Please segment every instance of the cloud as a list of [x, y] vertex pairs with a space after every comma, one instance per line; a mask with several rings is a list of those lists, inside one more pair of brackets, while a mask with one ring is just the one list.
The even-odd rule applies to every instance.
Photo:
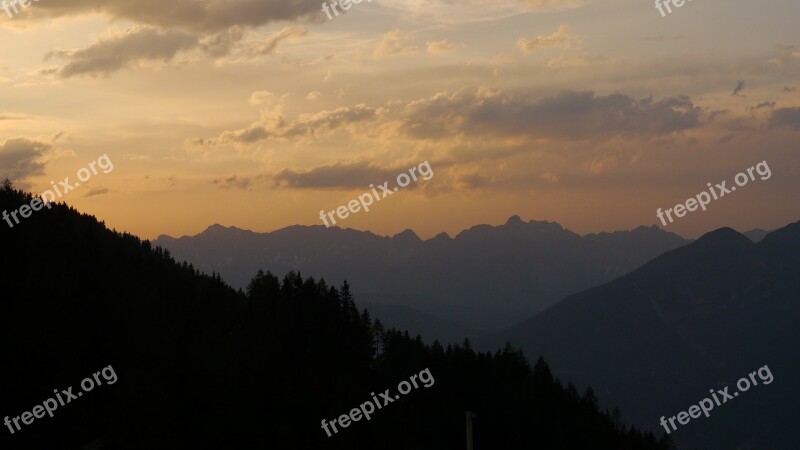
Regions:
[[223, 132], [219, 137], [205, 140], [201, 139], [190, 140], [190, 144], [206, 146], [228, 143], [236, 143], [247, 144], [269, 139], [302, 137], [313, 138], [341, 129], [345, 129], [355, 124], [375, 120], [384, 110], [380, 108], [371, 108], [361, 103], [352, 107], [341, 107], [334, 110], [327, 110], [309, 114], [302, 114], [294, 120], [287, 122], [279, 111], [271, 114], [265, 114], [261, 121], [255, 122], [245, 129]]
[[531, 41], [521, 37], [517, 42], [517, 46], [526, 54], [530, 54], [538, 49], [547, 48], [552, 48], [556, 47], [565, 49], [571, 47], [572, 45], [580, 43], [580, 39], [575, 37], [571, 37], [569, 33], [569, 27], [565, 25], [560, 25], [558, 29], [553, 33], [547, 36], [539, 36]]
[[430, 41], [426, 43], [426, 48], [428, 53], [435, 54], [443, 54], [451, 52], [456, 49], [456, 45], [449, 42], [445, 39], [440, 41]]
[[44, 174], [44, 170], [45, 164], [42, 160], [46, 152], [52, 149], [52, 144], [33, 139], [20, 137], [6, 140], [0, 147], [0, 178], [8, 178], [12, 181], [19, 182], [23, 182], [30, 177]]
[[136, 62], [161, 60], [170, 61], [179, 51], [191, 49], [197, 45], [197, 37], [180, 31], [160, 31], [151, 27], [135, 26], [120, 32], [113, 31], [85, 49], [55, 51], [50, 53], [48, 57], [54, 56], [67, 58], [69, 62], [60, 70], [59, 75], [64, 78], [85, 75], [95, 76], [100, 75], [109, 75], [121, 70]]
[[[226, 33], [221, 33], [215, 40], [217, 45], [213, 48], [218, 49], [211, 55], [219, 57], [226, 56], [217, 60], [215, 64], [220, 65], [253, 61], [263, 57], [277, 53], [279, 47], [288, 41], [298, 39], [308, 34], [308, 30], [302, 27], [293, 27], [287, 26], [265, 37], [261, 36], [257, 39], [245, 40], [240, 28], [236, 27]], [[284, 57], [282, 62], [290, 64], [300, 61]], [[211, 53], [208, 48], [202, 48]]]
[[782, 127], [787, 127], [800, 132], [800, 107], [793, 107], [791, 108], [780, 108], [773, 111], [768, 123], [769, 126], [773, 128]]
[[665, 135], [701, 126], [702, 109], [694, 105], [688, 97], [670, 97], [655, 101], [651, 97], [638, 100], [621, 94], [599, 96], [591, 91], [564, 91], [553, 97], [533, 100], [523, 96], [508, 95], [482, 87], [474, 93], [438, 94], [432, 97], [409, 103], [404, 110], [402, 130], [410, 136], [418, 138], [443, 138], [457, 134], [490, 136], [507, 138], [512, 137], [547, 138], [569, 140], [609, 137], [620, 135], [648, 137]]
[[224, 179], [216, 179], [211, 182], [216, 185], [217, 185], [222, 189], [238, 189], [245, 190], [251, 186], [251, 179], [246, 177], [239, 178], [235, 175]]
[[547, 67], [552, 68], [558, 68], [579, 67], [587, 65], [590, 62], [582, 56], [574, 55], [564, 55], [559, 57], [551, 59], [547, 62]]
[[[231, 54], [238, 48], [238, 54], [244, 61], [274, 53], [279, 45], [285, 41], [298, 38], [307, 34], [307, 30], [300, 27], [286, 27], [259, 41], [244, 42], [245, 30], [238, 26], [233, 26], [226, 30], [207, 36], [176, 30], [163, 31], [150, 26], [138, 25], [122, 31], [110, 31], [93, 44], [83, 49], [49, 51], [45, 60], [55, 57], [68, 59], [68, 63], [57, 74], [63, 78], [85, 75], [94, 76], [108, 76], [139, 62], [150, 61], [159, 61], [170, 62], [178, 53], [198, 49], [215, 58], [222, 58]], [[40, 76], [52, 73], [56, 68], [40, 69]]]
[[305, 98], [310, 101], [314, 101], [318, 99], [321, 95], [322, 94], [318, 91], [312, 91], [307, 94]]
[[736, 133], [730, 133], [718, 139], [716, 142], [717, 145], [721, 145], [731, 141], [732, 140], [736, 137]]
[[278, 186], [300, 189], [310, 188], [315, 189], [340, 189], [365, 188], [369, 185], [383, 182], [394, 178], [395, 174], [404, 169], [393, 169], [381, 168], [366, 162], [355, 162], [357, 163], [338, 164], [322, 166], [306, 171], [298, 171], [285, 168], [273, 177]]
[[57, 74], [60, 69], [58, 65], [54, 65], [50, 66], [38, 69], [34, 72], [34, 75], [43, 76], [53, 75]]
[[740, 92], [744, 89], [746, 85], [745, 81], [741, 80], [739, 80], [736, 85], [731, 95], [734, 96], [738, 96]]
[[285, 27], [269, 37], [255, 44], [249, 49], [249, 53], [254, 56], [271, 54], [276, 50], [278, 45], [284, 41], [291, 39], [295, 39], [306, 35], [308, 32], [305, 28], [299, 27]]
[[766, 101], [762, 102], [752, 106], [748, 106], [746, 109], [749, 111], [755, 111], [764, 108], [773, 108], [776, 106], [776, 102], [772, 101]]
[[285, 139], [318, 140], [342, 132], [359, 139], [380, 139], [381, 145], [404, 138], [423, 141], [434, 140], [456, 142], [462, 139], [489, 142], [515, 141], [514, 148], [527, 141], [546, 139], [566, 141], [606, 140], [621, 136], [627, 139], [653, 139], [698, 128], [711, 116], [685, 96], [661, 98], [655, 101], [652, 97], [637, 99], [621, 94], [598, 95], [591, 91], [564, 91], [554, 96], [535, 99], [521, 94], [508, 94], [485, 87], [472, 91], [462, 90], [452, 94], [444, 92], [425, 98], [404, 102], [392, 101], [376, 108], [362, 104], [300, 115], [293, 119], [285, 118], [280, 105], [271, 111], [262, 111], [261, 119], [242, 129], [225, 131], [213, 138], [187, 140], [187, 144], [206, 147], [224, 144], [253, 144], [270, 139]]
[[265, 104], [266, 103], [270, 103], [274, 101], [276, 97], [272, 92], [264, 91], [254, 91], [248, 100], [248, 103], [255, 105]]
[[419, 53], [419, 48], [415, 46], [413, 47], [407, 47], [402, 44], [410, 39], [410, 35], [406, 32], [403, 32], [399, 30], [394, 30], [385, 34], [380, 42], [373, 52], [373, 58], [378, 59], [384, 58], [390, 56], [396, 56], [414, 54]]
[[63, 17], [99, 13], [116, 20], [131, 21], [164, 29], [191, 31], [204, 33], [214, 33], [236, 26], [255, 28], [274, 22], [300, 20], [317, 21], [321, 20], [320, 3], [316, 0], [237, 0], [233, 2], [229, 0], [171, 0], [167, 2], [160, 0], [60, 0], [38, 2], [35, 8], [30, 9], [33, 20], [47, 20], [52, 17]]
[[106, 194], [111, 191], [108, 190], [110, 189], [104, 188], [95, 188], [86, 193], [83, 197], [85, 198], [97, 196]]
[[222, 32], [203, 38], [200, 42], [200, 48], [213, 57], [222, 57], [227, 55], [241, 42], [244, 37], [244, 31], [241, 27], [235, 26]]
[[30, 118], [30, 116], [24, 114], [14, 113], [0, 113], [0, 121], [24, 120]]

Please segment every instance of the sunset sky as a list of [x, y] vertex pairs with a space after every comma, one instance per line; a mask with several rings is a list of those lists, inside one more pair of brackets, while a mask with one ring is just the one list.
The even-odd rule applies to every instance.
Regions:
[[692, 0], [663, 18], [651, 0], [535, 0], [504, 2], [488, 0], [365, 0], [330, 21], [321, 10], [322, 0], [38, 0], [12, 17], [0, 11], [0, 177], [8, 176], [17, 186], [38, 193], [107, 153], [115, 170], [96, 175], [63, 198], [69, 204], [104, 221], [108, 226], [146, 238], [195, 234], [215, 223], [265, 232], [296, 224], [321, 225], [319, 210], [331, 210], [426, 160], [435, 171], [432, 179], [415, 183], [373, 207], [339, 222], [346, 227], [392, 235], [410, 227], [425, 239], [445, 230], [452, 235], [477, 223], [499, 224], [515, 213], [525, 219], [556, 221], [578, 233], [609, 231], [659, 223], [656, 208], [670, 208], [707, 188], [766, 160], [773, 177], [755, 181], [664, 228], [690, 238], [722, 226], [772, 229], [800, 219], [800, 4], [795, 0]]

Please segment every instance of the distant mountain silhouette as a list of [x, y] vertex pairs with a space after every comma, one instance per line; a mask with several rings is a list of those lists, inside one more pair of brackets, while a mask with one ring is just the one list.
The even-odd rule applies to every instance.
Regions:
[[545, 356], [557, 374], [583, 385], [590, 380], [602, 398], [621, 407], [637, 425], [658, 430], [660, 416], [672, 416], [710, 395], [707, 390], [729, 384], [767, 364], [776, 378], [772, 384], [755, 388], [716, 409], [710, 418], [695, 419], [672, 434], [678, 444], [693, 448], [797, 449], [800, 392], [795, 385], [800, 376], [800, 221], [772, 232], [757, 244], [728, 227], [707, 234], [688, 246], [670, 251], [629, 274], [604, 285], [568, 297], [533, 318], [477, 343], [479, 347], [508, 341], [521, 346], [528, 357]]
[[[497, 330], [528, 317], [567, 295], [609, 281], [630, 271], [663, 252], [685, 245], [690, 242], [654, 226], [610, 233], [590, 234], [582, 237], [553, 222], [525, 221], [514, 215], [502, 226], [477, 225], [451, 238], [443, 233], [423, 242], [411, 229], [391, 237], [381, 237], [369, 232], [319, 226], [293, 226], [268, 233], [258, 233], [215, 225], [193, 237], [174, 238], [161, 235], [153, 244], [167, 248], [178, 260], [188, 261], [207, 273], [216, 272], [235, 287], [244, 287], [250, 274], [262, 268], [279, 274], [291, 271], [317, 274], [338, 284], [346, 278], [351, 280], [363, 305], [390, 304], [406, 307], [403, 318], [396, 318], [391, 310], [384, 309], [381, 318], [389, 325], [404, 324], [414, 332], [426, 331], [427, 314], [462, 325], [462, 333]], [[419, 316], [419, 326], [407, 316], [413, 313]], [[445, 335], [427, 336], [447, 339]]]
[[[403, 331], [386, 330], [365, 311], [358, 312], [347, 282], [338, 287], [293, 273], [280, 278], [266, 272], [255, 273], [245, 292], [232, 290], [216, 275], [202, 275], [189, 265], [176, 263], [167, 252], [131, 235], [112, 232], [101, 223], [62, 204], [39, 211], [13, 230], [0, 225], [0, 287], [0, 338], [4, 344], [0, 412], [24, 425], [15, 431], [0, 424], [0, 448], [12, 450], [271, 449], [306, 449], [461, 450], [464, 446], [465, 411], [476, 412], [475, 443], [477, 449], [527, 450], [531, 448], [621, 450], [671, 450], [671, 441], [623, 425], [619, 411], [601, 411], [591, 388], [580, 395], [572, 384], [561, 385], [541, 358], [533, 367], [509, 344], [492, 353], [475, 353], [467, 340], [462, 345], [427, 345]], [[379, 393], [384, 408], [373, 408], [373, 418], [344, 426], [341, 417], [375, 397]], [[81, 391], [82, 380], [110, 366], [118, 376], [114, 383]], [[0, 186], [0, 210], [14, 210], [32, 197]], [[35, 408], [50, 398], [56, 406], [56, 389], [67, 393], [51, 418]], [[398, 383], [427, 370], [429, 376], [409, 383], [407, 395], [390, 397], [403, 389]], [[327, 437], [320, 424], [340, 418], [338, 434]]]

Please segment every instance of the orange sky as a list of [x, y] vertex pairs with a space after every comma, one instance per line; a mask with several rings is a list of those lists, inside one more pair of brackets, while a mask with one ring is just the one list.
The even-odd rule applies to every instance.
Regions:
[[578, 233], [660, 224], [655, 210], [669, 208], [720, 182], [765, 160], [773, 173], [665, 227], [688, 238], [722, 226], [771, 229], [799, 219], [797, 144], [800, 140], [800, 34], [796, 26], [800, 5], [791, 1], [694, 1], [662, 17], [650, 2], [627, 0], [531, 0], [500, 2], [483, 0], [375, 1], [354, 5], [348, 13], [328, 20], [317, 1], [223, 0], [128, 1], [118, 0], [41, 0], [11, 18], [0, 10], [0, 175], [38, 193], [107, 153], [115, 170], [93, 176], [62, 200], [105, 221], [109, 226], [147, 238], [198, 233], [214, 222], [263, 232], [295, 224], [321, 225], [320, 210], [330, 211], [424, 161], [429, 161], [434, 174], [339, 222], [343, 226], [390, 235], [411, 227], [426, 238], [444, 230], [452, 234], [477, 223], [502, 224], [509, 216], [556, 221]]

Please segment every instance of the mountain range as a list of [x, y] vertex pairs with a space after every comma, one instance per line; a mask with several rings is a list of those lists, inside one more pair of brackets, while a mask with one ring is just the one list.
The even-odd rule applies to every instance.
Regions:
[[614, 279], [627, 273], [662, 253], [685, 245], [691, 241], [653, 226], [624, 231], [579, 235], [554, 222], [521, 220], [520, 216], [512, 216], [503, 226], [476, 225], [452, 237], [444, 233], [423, 241], [411, 229], [388, 238], [365, 231], [317, 226], [292, 226], [264, 234], [215, 224], [196, 236], [176, 238], [162, 235], [152, 243], [167, 249], [176, 259], [186, 261], [207, 273], [217, 273], [234, 287], [243, 287], [260, 268], [279, 274], [295, 271], [315, 274], [336, 285], [347, 279], [353, 286], [360, 305], [379, 312], [378, 316], [386, 325], [406, 329], [430, 340], [459, 341], [465, 336], [500, 330], [540, 311], [566, 296]]

